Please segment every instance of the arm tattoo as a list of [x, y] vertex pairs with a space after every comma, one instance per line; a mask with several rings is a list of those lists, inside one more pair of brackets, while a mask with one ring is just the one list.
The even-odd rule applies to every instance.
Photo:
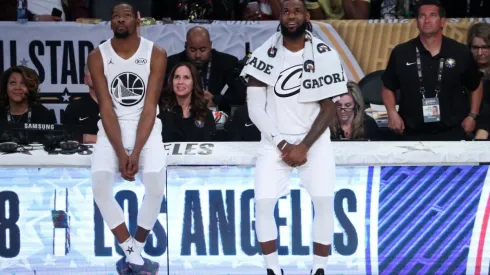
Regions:
[[335, 117], [336, 113], [335, 104], [329, 99], [325, 99], [321, 101], [320, 100], [321, 110], [312, 125], [312, 126], [302, 142], [304, 144], [309, 148], [313, 145], [316, 141], [325, 131], [332, 122]]

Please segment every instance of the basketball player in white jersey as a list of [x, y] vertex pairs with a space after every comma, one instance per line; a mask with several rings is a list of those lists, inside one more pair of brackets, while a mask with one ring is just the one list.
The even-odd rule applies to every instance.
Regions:
[[[99, 131], [92, 159], [92, 183], [94, 199], [106, 223], [117, 239], [125, 255], [116, 265], [119, 274], [154, 274], [158, 272], [159, 264], [141, 256], [147, 236], [154, 226], [159, 214], [165, 186], [165, 152], [161, 137], [162, 126], [160, 120], [156, 119], [158, 112], [158, 106], [167, 60], [166, 52], [145, 38], [137, 36], [137, 28], [140, 23], [132, 6], [128, 4], [118, 4], [113, 8], [111, 27], [115, 36], [99, 46], [88, 56], [88, 67], [92, 77], [96, 94], [100, 107]], [[142, 167], [142, 179], [145, 189], [145, 193], [138, 216], [138, 226], [134, 238], [129, 234], [122, 209], [115, 200], [112, 187], [117, 169], [125, 180], [134, 181], [135, 175]]]
[[[336, 115], [335, 99], [325, 98], [317, 102], [299, 104], [298, 99], [302, 73], [305, 38], [305, 31], [309, 25], [309, 15], [302, 0], [285, 0], [282, 4], [282, 11], [280, 21], [281, 32], [283, 37], [284, 54], [281, 72], [274, 86], [269, 86], [249, 75], [247, 94], [247, 100], [250, 118], [261, 132], [262, 136], [255, 172], [255, 190], [256, 232], [264, 257], [268, 275], [277, 275], [284, 274], [279, 265], [276, 241], [278, 234], [274, 216], [274, 210], [277, 200], [289, 192], [289, 179], [293, 167], [298, 167], [301, 181], [314, 203], [315, 214], [313, 225], [313, 267], [310, 274], [324, 275], [328, 256], [331, 248], [334, 221], [333, 204], [335, 173], [334, 153], [332, 148], [328, 126]], [[340, 90], [329, 94], [341, 94], [347, 92], [347, 86]], [[298, 93], [291, 92], [292, 87], [298, 87]], [[341, 64], [331, 64], [340, 68]], [[325, 85], [325, 89], [332, 89]]]

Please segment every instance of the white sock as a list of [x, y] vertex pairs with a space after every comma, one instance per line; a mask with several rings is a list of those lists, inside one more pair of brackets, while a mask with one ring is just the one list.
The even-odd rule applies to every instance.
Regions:
[[273, 270], [276, 275], [282, 275], [278, 259], [278, 255], [277, 251], [274, 252], [270, 254], [264, 255], [263, 255], [266, 268], [269, 269]]
[[141, 255], [145, 245], [145, 243], [142, 243], [133, 238], [134, 248], [134, 250], [137, 255]]
[[121, 248], [124, 252], [126, 257], [126, 262], [129, 262], [138, 265], [142, 265], [145, 263], [144, 262], [140, 254], [137, 254], [135, 250], [135, 246], [134, 241], [132, 237], [130, 237], [124, 242], [119, 244]]
[[317, 255], [313, 255], [313, 265], [312, 274], [315, 274], [318, 269], [323, 269], [325, 270], [328, 259], [328, 257], [319, 256]]

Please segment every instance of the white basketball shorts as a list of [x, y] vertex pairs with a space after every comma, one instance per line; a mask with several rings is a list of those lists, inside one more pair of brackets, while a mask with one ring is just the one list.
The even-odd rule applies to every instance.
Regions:
[[[333, 196], [336, 176], [335, 171], [335, 160], [334, 153], [330, 139], [330, 132], [328, 129], [313, 145], [310, 149], [307, 155], [307, 162], [303, 165], [297, 168], [299, 173], [301, 185], [306, 189], [310, 196]], [[255, 199], [278, 199], [283, 196], [289, 194], [289, 184], [291, 173], [293, 168], [287, 165], [281, 158], [281, 152], [275, 145], [263, 137], [260, 142], [255, 171], [255, 182], [254, 187]], [[292, 144], [299, 144], [303, 139], [305, 135], [286, 135], [285, 140]]]
[[[166, 153], [162, 139], [161, 133], [162, 131], [162, 122], [157, 118], [151, 133], [141, 152], [139, 162], [139, 168], [143, 173], [148, 172], [160, 172], [160, 170], [166, 166]], [[114, 173], [119, 171], [118, 159], [116, 153], [107, 137], [101, 121], [101, 119], [98, 124], [99, 130], [97, 136], [97, 141], [94, 147], [94, 151], [91, 157], [91, 167], [92, 173], [102, 171], [106, 171]], [[129, 155], [132, 152], [136, 137], [138, 121], [120, 120], [119, 122], [121, 130], [121, 134], [123, 145]]]

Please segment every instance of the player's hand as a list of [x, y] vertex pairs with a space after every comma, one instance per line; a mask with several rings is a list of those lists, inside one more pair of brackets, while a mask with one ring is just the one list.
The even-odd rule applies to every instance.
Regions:
[[393, 131], [396, 133], [401, 134], [403, 134], [405, 127], [404, 122], [400, 115], [399, 116], [398, 112], [394, 111], [394, 112], [388, 114], [388, 127]]
[[121, 154], [123, 155], [119, 156], [119, 172], [121, 173], [121, 177], [125, 180], [129, 181], [133, 181], [134, 179], [135, 178], [127, 174], [127, 168], [129, 161], [129, 156], [126, 154]]
[[307, 156], [308, 148], [305, 144], [301, 143], [300, 144], [293, 146], [291, 150], [283, 157], [283, 160], [289, 165], [293, 167], [301, 166], [302, 165], [307, 162]]
[[207, 106], [210, 107], [215, 107], [215, 105], [213, 101], [213, 99], [214, 95], [207, 90], [205, 90], [204, 93], [204, 97], [207, 101]]
[[282, 152], [281, 157], [286, 164], [292, 167], [294, 167], [294, 163], [287, 158], [287, 157], [292, 150], [293, 150], [296, 145], [290, 144], [286, 142], [286, 144], [282, 150], [280, 151]]
[[461, 124], [463, 128], [466, 133], [470, 133], [474, 131], [476, 124], [476, 123], [475, 119], [469, 116], [463, 120], [462, 124]]
[[138, 154], [134, 152], [129, 156], [126, 172], [132, 179], [131, 181], [134, 181], [134, 178], [139, 169], [139, 154]]

